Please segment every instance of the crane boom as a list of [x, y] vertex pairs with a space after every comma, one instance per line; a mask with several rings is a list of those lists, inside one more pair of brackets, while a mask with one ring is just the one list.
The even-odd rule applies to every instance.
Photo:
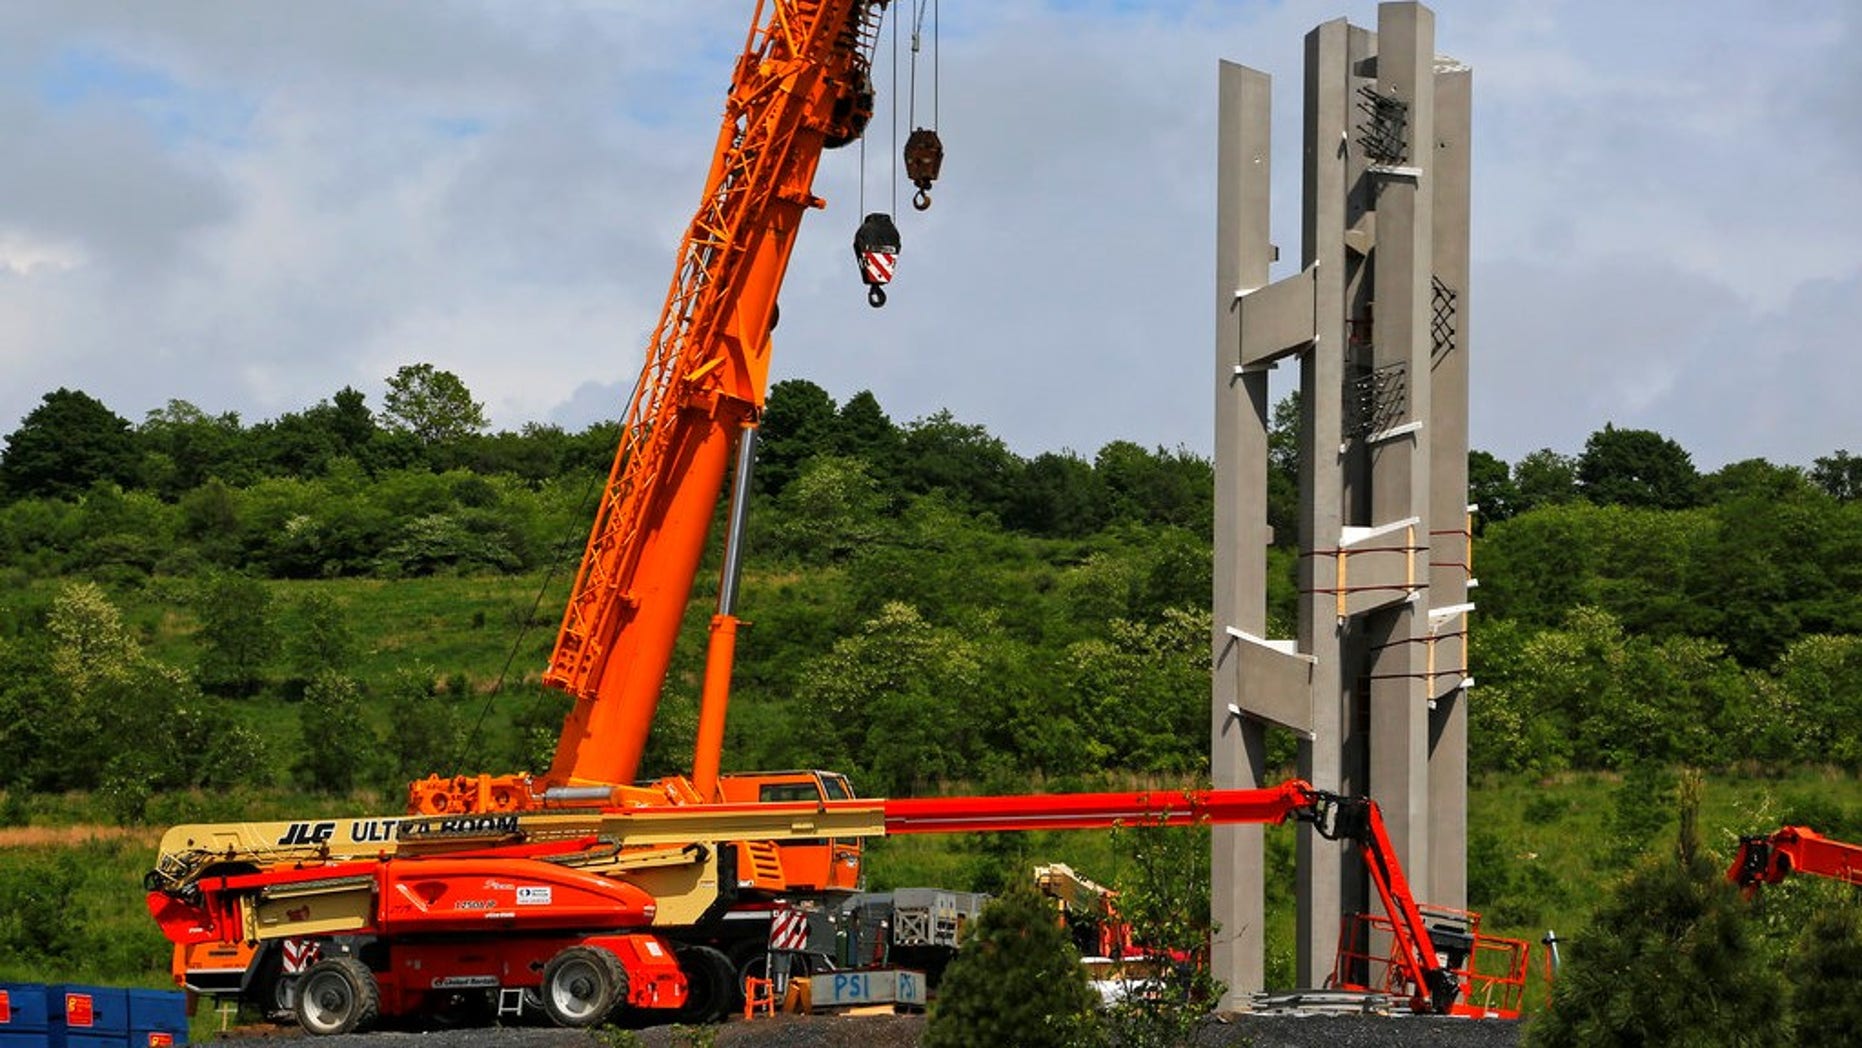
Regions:
[[811, 188], [822, 149], [857, 138], [871, 110], [868, 51], [887, 0], [770, 0], [759, 3], [745, 51], [737, 63], [702, 200], [680, 247], [669, 294], [647, 347], [645, 364], [623, 421], [623, 433], [543, 682], [574, 697], [545, 786], [620, 786], [634, 779], [733, 450], [764, 404], [777, 296], [804, 211], [823, 205]]
[[1811, 874], [1862, 886], [1862, 846], [1831, 839], [1803, 826], [1785, 826], [1770, 834], [1741, 837], [1739, 850], [1728, 871], [1728, 879], [1750, 891], [1760, 884], [1777, 884], [1791, 873]]

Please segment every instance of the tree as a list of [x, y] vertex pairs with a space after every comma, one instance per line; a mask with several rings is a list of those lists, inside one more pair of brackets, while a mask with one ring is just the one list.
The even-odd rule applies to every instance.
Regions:
[[861, 390], [849, 398], [839, 409], [831, 449], [836, 453], [864, 458], [869, 464], [873, 475], [889, 498], [898, 490], [898, 473], [902, 451], [902, 435], [899, 429], [884, 412], [871, 390]]
[[921, 1043], [927, 1048], [972, 1048], [983, 1045], [1014, 1045], [1018, 1048], [1064, 1048], [1090, 1042], [1094, 1029], [1094, 997], [1071, 939], [1058, 922], [1053, 908], [1025, 879], [1011, 884], [1008, 891], [988, 904], [946, 970]]
[[777, 501], [779, 510], [770, 527], [776, 549], [811, 564], [842, 562], [877, 536], [884, 503], [864, 459], [825, 454], [808, 459], [797, 476], [787, 483]]
[[1207, 828], [1181, 828], [1142, 823], [1116, 829], [1114, 838], [1125, 837], [1132, 845], [1132, 860], [1118, 879], [1117, 907], [1135, 942], [1165, 960], [1158, 971], [1140, 980], [1126, 979], [1121, 997], [1111, 1006], [1107, 1020], [1112, 1043], [1127, 1048], [1169, 1048], [1194, 1042], [1194, 1032], [1226, 988], [1209, 973], [1208, 944], [1221, 930], [1213, 925], [1210, 915], [1211, 838]]
[[5, 449], [0, 452], [0, 494], [10, 498], [34, 497], [73, 498], [99, 481], [127, 484], [134, 478], [138, 450], [129, 422], [86, 393], [61, 388], [44, 395], [41, 404], [28, 413], [17, 430], [7, 436]]
[[483, 404], [473, 400], [467, 387], [458, 376], [427, 363], [403, 366], [388, 381], [381, 418], [387, 429], [412, 435], [423, 447], [431, 448], [457, 442], [488, 427]]
[[754, 478], [757, 491], [778, 496], [800, 473], [805, 462], [816, 455], [830, 453], [837, 424], [837, 405], [825, 389], [808, 380], [792, 379], [776, 383], [770, 388], [758, 430], [757, 458]]
[[1530, 1046], [1765, 1046], [1793, 1044], [1784, 1010], [1788, 986], [1750, 927], [1745, 900], [1725, 878], [1721, 866], [1703, 851], [1698, 836], [1699, 778], [1684, 781], [1679, 809], [1681, 827], [1673, 854], [1654, 856], [1640, 865], [1612, 891], [1572, 943], [1554, 989], [1550, 1009], [1528, 1023], [1525, 1042]]
[[214, 575], [199, 587], [197, 595], [202, 652], [197, 673], [204, 689], [220, 695], [250, 696], [263, 684], [265, 670], [274, 653], [276, 633], [272, 619], [270, 591], [260, 581], [234, 572]]
[[941, 489], [961, 506], [1002, 515], [1020, 478], [1021, 460], [981, 426], [960, 424], [949, 411], [943, 410], [912, 423], [904, 433], [901, 480], [906, 490], [917, 495]]
[[1518, 510], [1520, 494], [1505, 461], [1485, 451], [1470, 449], [1468, 457], [1469, 500], [1476, 506], [1479, 519], [1482, 523], [1506, 520]]
[[174, 500], [213, 477], [236, 485], [250, 482], [255, 477], [238, 414], [230, 412], [212, 417], [185, 400], [170, 400], [164, 408], [151, 410], [135, 432], [144, 452], [139, 469], [141, 484], [166, 499]]
[[843, 638], [805, 669], [798, 684], [798, 701], [807, 714], [795, 737], [824, 766], [859, 766], [868, 789], [887, 794], [908, 794], [916, 787], [972, 774], [983, 741], [977, 709], [968, 701], [984, 684], [980, 655], [975, 645], [955, 631], [930, 625], [912, 606], [896, 602], [887, 604], [854, 635]]
[[[432, 774], [447, 774], [461, 755], [459, 751], [463, 730], [455, 697], [442, 694], [437, 680], [428, 672], [404, 669], [396, 674], [388, 689], [389, 734], [387, 747], [392, 766], [389, 770], [389, 786]], [[456, 690], [463, 692], [466, 685], [463, 676], [455, 682]]]
[[1862, 906], [1848, 886], [1829, 885], [1827, 890], [1814, 893], [1816, 904], [1787, 956], [1785, 970], [1792, 993], [1791, 997], [1799, 1043], [1833, 1043], [1845, 1036], [1853, 1040], [1862, 1029], [1862, 995], [1855, 992], [1856, 973], [1862, 970]]
[[1862, 456], [1853, 456], [1846, 450], [1838, 450], [1832, 455], [1815, 458], [1810, 476], [1814, 483], [1833, 498], [1846, 502], [1862, 499]]
[[1606, 423], [1604, 429], [1591, 434], [1577, 464], [1578, 487], [1584, 496], [1594, 503], [1666, 509], [1683, 509], [1697, 504], [1700, 478], [1687, 452], [1677, 443], [1650, 430], [1620, 429]]
[[313, 591], [298, 598], [286, 611], [286, 626], [283, 648], [287, 681], [298, 695], [322, 672], [346, 673], [352, 668], [357, 652], [356, 641], [343, 608], [328, 593]]
[[1577, 498], [1577, 462], [1548, 448], [1543, 448], [1528, 454], [1513, 466], [1513, 485], [1518, 494], [1517, 513], [1523, 513], [1539, 507], [1570, 502]]
[[293, 769], [303, 786], [327, 794], [344, 794], [372, 778], [380, 743], [364, 717], [361, 690], [353, 679], [331, 672], [323, 672], [311, 682], [299, 711], [300, 732], [306, 744], [300, 747]]
[[1762, 458], [1754, 458], [1732, 463], [1701, 479], [1699, 493], [1704, 504], [1722, 504], [1740, 500], [1797, 501], [1816, 497], [1818, 490], [1803, 470], [1793, 466], [1777, 466]]

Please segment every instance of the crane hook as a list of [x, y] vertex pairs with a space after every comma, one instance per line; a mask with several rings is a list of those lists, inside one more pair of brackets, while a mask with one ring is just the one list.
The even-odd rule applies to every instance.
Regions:
[[913, 200], [914, 209], [921, 211], [927, 210], [931, 206], [930, 187], [940, 174], [943, 151], [941, 140], [934, 129], [918, 128], [911, 133], [904, 148], [904, 159], [908, 177], [919, 189]]
[[886, 297], [882, 287], [892, 279], [901, 247], [900, 235], [890, 215], [883, 213], [872, 213], [867, 215], [856, 232], [853, 242], [853, 249], [863, 282], [869, 287], [868, 299], [871, 306], [878, 308], [884, 305]]

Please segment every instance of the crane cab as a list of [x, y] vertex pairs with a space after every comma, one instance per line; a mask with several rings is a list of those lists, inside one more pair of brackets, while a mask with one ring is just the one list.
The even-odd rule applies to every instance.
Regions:
[[[809, 838], [779, 842], [776, 847], [782, 869], [782, 878], [790, 891], [859, 891], [862, 875], [862, 839], [850, 838]], [[853, 791], [844, 773], [816, 770], [794, 770], [788, 771], [727, 773], [720, 776], [719, 787], [725, 803], [820, 803], [855, 799]]]

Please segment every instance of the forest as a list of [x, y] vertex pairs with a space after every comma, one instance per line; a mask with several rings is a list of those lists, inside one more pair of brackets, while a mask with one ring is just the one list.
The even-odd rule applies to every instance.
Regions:
[[[19, 793], [100, 788], [129, 822], [162, 790], [280, 785], [336, 793], [425, 773], [540, 767], [565, 707], [536, 684], [617, 438], [613, 425], [494, 432], [459, 378], [424, 363], [400, 368], [378, 410], [351, 387], [300, 411], [251, 425], [176, 400], [134, 424], [79, 390], [48, 392], [0, 453], [0, 787]], [[1025, 457], [945, 412], [898, 425], [866, 391], [839, 403], [812, 381], [788, 380], [773, 387], [762, 426], [742, 612], [752, 626], [740, 648], [728, 766], [830, 766], [856, 772], [863, 791], [885, 795], [1116, 772], [1194, 780], [1204, 770], [1212, 473], [1198, 454], [1111, 441], [1089, 458], [1068, 450]], [[1714, 768], [1862, 767], [1862, 459], [1838, 449], [1804, 467], [1751, 459], [1702, 475], [1681, 446], [1655, 433], [1604, 426], [1575, 455], [1544, 449], [1510, 464], [1479, 450], [1470, 455], [1478, 610], [1472, 618], [1472, 756], [1475, 772], [1622, 771], [1646, 763]], [[689, 759], [703, 626], [715, 579], [707, 568], [668, 686], [646, 770], [674, 771]], [[1290, 546], [1296, 409], [1291, 398], [1276, 410], [1269, 518]], [[469, 651], [409, 650], [389, 641], [430, 616], [468, 624]], [[1296, 552], [1274, 548], [1270, 618], [1291, 636]]]

